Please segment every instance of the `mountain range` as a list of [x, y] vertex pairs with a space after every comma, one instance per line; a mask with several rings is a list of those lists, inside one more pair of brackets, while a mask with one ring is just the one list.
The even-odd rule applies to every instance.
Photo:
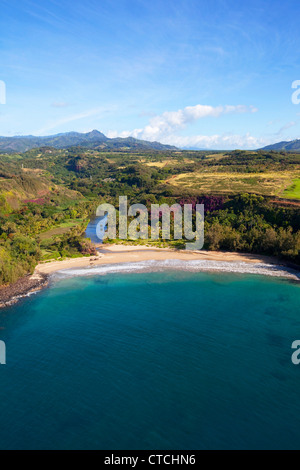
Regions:
[[71, 132], [58, 134], [50, 136], [37, 137], [32, 135], [26, 136], [0, 137], [0, 152], [7, 153], [24, 152], [35, 148], [46, 147], [52, 147], [58, 149], [63, 149], [74, 146], [79, 146], [96, 150], [115, 150], [119, 149], [130, 150], [176, 150], [177, 148], [172, 146], [164, 145], [158, 142], [151, 142], [135, 139], [131, 137], [125, 138], [108, 138], [102, 133], [94, 129], [93, 131], [86, 133]]
[[300, 141], [298, 138], [297, 140], [289, 141], [284, 141], [274, 144], [267, 146], [261, 149], [261, 150], [265, 150], [270, 151], [270, 150], [277, 151], [290, 151], [299, 152], [300, 150]]

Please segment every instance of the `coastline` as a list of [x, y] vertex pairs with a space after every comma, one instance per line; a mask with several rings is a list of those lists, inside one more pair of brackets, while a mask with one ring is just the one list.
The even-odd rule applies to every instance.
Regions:
[[274, 258], [265, 256], [247, 254], [231, 252], [197, 251], [177, 250], [166, 248], [156, 248], [148, 247], [138, 248], [133, 245], [100, 245], [96, 248], [104, 249], [102, 253], [88, 258], [75, 258], [62, 261], [57, 261], [41, 263], [37, 266], [35, 272], [41, 274], [52, 274], [58, 271], [76, 268], [84, 268], [104, 265], [109, 264], [115, 264], [132, 263], [144, 261], [160, 261], [169, 260], [192, 261], [197, 260], [223, 262], [242, 262], [252, 264], [261, 264], [280, 265], [281, 263]]
[[100, 267], [105, 271], [105, 266], [111, 272], [113, 267], [120, 266], [125, 270], [131, 271], [134, 267], [136, 271], [146, 269], [153, 270], [154, 262], [161, 268], [166, 267], [169, 261], [171, 267], [175, 263], [176, 267], [195, 271], [215, 271], [270, 275], [291, 279], [298, 281], [300, 278], [296, 270], [293, 275], [290, 265], [280, 262], [277, 258], [260, 255], [230, 252], [198, 251], [175, 250], [168, 248], [139, 247], [132, 245], [98, 245], [97, 248], [102, 251], [96, 256], [76, 258], [59, 261], [42, 262], [38, 264], [33, 275], [28, 275], [11, 285], [0, 288], [0, 309], [13, 305], [20, 299], [40, 290], [48, 285], [50, 276], [59, 272], [64, 272], [72, 274], [72, 270], [82, 270]]
[[21, 278], [16, 282], [10, 285], [4, 286], [0, 288], [0, 309], [11, 306], [19, 301], [22, 298], [30, 295], [48, 286], [49, 278], [47, 274], [35, 272], [33, 275], [28, 275]]

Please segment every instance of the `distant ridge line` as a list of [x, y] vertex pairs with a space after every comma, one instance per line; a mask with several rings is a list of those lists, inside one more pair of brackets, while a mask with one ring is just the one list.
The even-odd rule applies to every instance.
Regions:
[[17, 152], [22, 153], [35, 148], [46, 147], [52, 147], [56, 149], [65, 149], [69, 147], [78, 146], [96, 150], [112, 150], [116, 149], [137, 150], [178, 150], [177, 147], [162, 144], [158, 142], [152, 142], [136, 139], [131, 137], [125, 138], [109, 138], [97, 130], [86, 133], [72, 132], [63, 133], [47, 136], [39, 136], [41, 137], [30, 135], [24, 136], [0, 137], [0, 152], [7, 153], [13, 153]]
[[283, 141], [264, 147], [259, 150], [272, 151], [270, 150], [279, 151], [290, 151], [299, 152], [300, 150], [300, 139], [294, 139], [296, 140], [288, 141]]

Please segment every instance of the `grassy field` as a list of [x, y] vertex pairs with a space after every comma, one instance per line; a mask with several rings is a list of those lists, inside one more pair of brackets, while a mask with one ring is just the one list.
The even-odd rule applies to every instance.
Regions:
[[72, 228], [78, 226], [84, 220], [80, 219], [76, 219], [74, 220], [70, 220], [66, 222], [64, 222], [54, 228], [40, 234], [39, 236], [42, 241], [45, 240], [49, 240], [58, 235], [62, 235], [66, 233]]
[[284, 197], [290, 199], [300, 199], [300, 178], [293, 180], [293, 184], [284, 191], [283, 196]]
[[274, 196], [288, 198], [300, 198], [300, 178], [295, 180], [295, 171], [282, 171], [280, 172], [252, 173], [214, 172], [192, 173], [186, 173], [174, 176], [166, 181], [169, 184], [182, 187], [188, 189], [194, 189], [201, 193], [206, 194], [212, 193], [217, 194], [237, 194], [246, 192], [259, 194], [267, 196]]

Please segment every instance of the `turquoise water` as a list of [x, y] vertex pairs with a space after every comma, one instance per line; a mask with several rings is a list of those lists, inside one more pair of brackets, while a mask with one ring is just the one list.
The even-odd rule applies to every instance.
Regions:
[[300, 337], [299, 304], [300, 287], [297, 283], [259, 276], [178, 272], [111, 274], [106, 276], [82, 277], [60, 280], [47, 289], [0, 313], [0, 339], [7, 343], [7, 365], [0, 368], [0, 449], [221, 449], [300, 448], [300, 368], [291, 363], [291, 343]]

